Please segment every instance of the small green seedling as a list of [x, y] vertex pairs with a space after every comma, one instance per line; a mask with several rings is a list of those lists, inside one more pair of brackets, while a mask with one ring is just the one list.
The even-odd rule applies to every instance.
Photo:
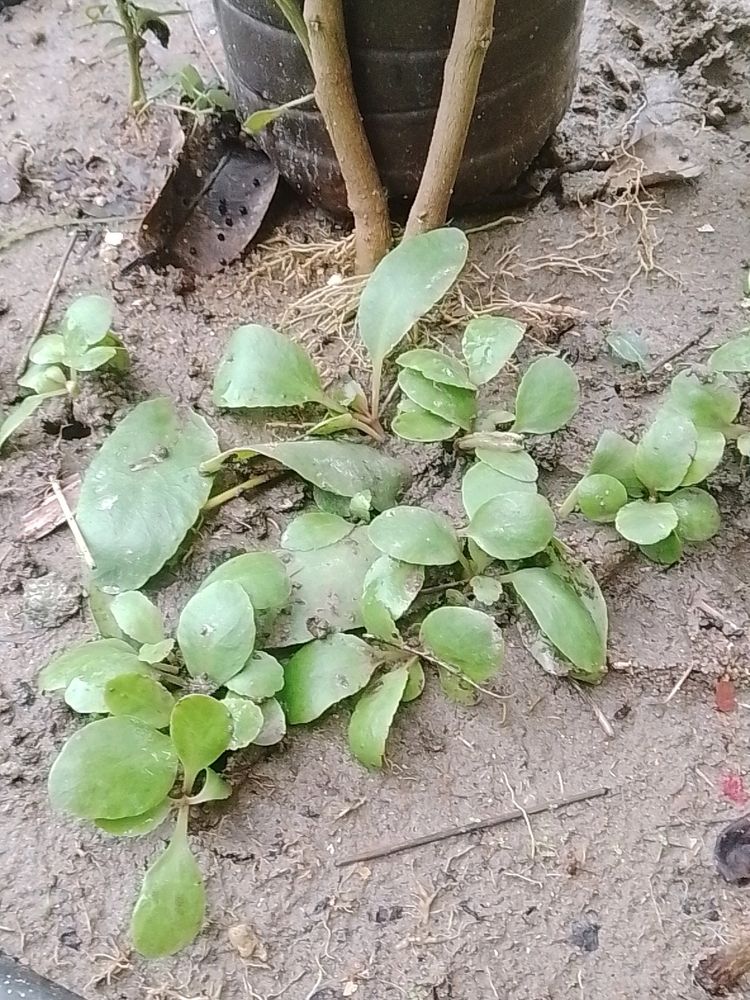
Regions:
[[192, 113], [199, 121], [212, 114], [234, 111], [235, 106], [233, 100], [223, 86], [210, 84], [205, 82], [196, 68], [190, 64], [186, 64], [176, 76], [175, 80], [180, 96], [180, 109]]
[[48, 399], [66, 395], [74, 397], [78, 394], [79, 375], [108, 366], [121, 370], [127, 368], [127, 354], [121, 342], [111, 331], [113, 307], [110, 301], [100, 296], [93, 295], [77, 298], [66, 311], [58, 333], [41, 335], [28, 351], [30, 364], [17, 383], [32, 392], [9, 411], [0, 425], [0, 447], [31, 414]]

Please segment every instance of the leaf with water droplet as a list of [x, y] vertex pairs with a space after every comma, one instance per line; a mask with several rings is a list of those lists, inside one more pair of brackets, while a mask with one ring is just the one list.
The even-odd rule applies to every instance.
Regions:
[[451, 522], [443, 515], [419, 507], [401, 506], [385, 511], [373, 520], [368, 529], [371, 542], [383, 553], [403, 562], [424, 566], [429, 565], [451, 565], [461, 559], [461, 545]]
[[472, 319], [467, 325], [462, 342], [462, 348], [473, 382], [477, 385], [485, 384], [495, 377], [509, 361], [522, 339], [526, 329], [524, 325], [506, 317], [482, 316]]

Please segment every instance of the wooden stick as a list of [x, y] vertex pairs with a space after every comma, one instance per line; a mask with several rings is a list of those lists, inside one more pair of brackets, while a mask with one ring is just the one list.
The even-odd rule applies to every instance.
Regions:
[[451, 46], [446, 60], [441, 97], [427, 159], [417, 194], [406, 225], [405, 238], [442, 226], [445, 222], [474, 112], [482, 69], [493, 34], [495, 0], [459, 0], [458, 12]]
[[345, 183], [349, 207], [354, 218], [356, 245], [356, 269], [358, 273], [370, 273], [391, 246], [391, 231], [387, 200], [363, 125], [353, 84], [345, 27], [343, 0], [304, 0], [304, 17], [308, 29], [311, 59], [315, 80], [315, 98], [329, 133]]
[[454, 837], [488, 829], [519, 819], [607, 795], [611, 789], [604, 786], [575, 794], [563, 799], [541, 803], [523, 810], [515, 809], [497, 817], [446, 829], [407, 841], [375, 848], [359, 855], [335, 861], [335, 866], [339, 868], [363, 862], [391, 856], [398, 853]]
[[89, 548], [81, 532], [76, 520], [58, 480], [54, 478], [50, 478], [49, 483], [62, 511], [80, 554], [87, 566], [92, 570], [96, 569], [94, 560]]
[[25, 346], [15, 374], [16, 379], [20, 378], [26, 369], [30, 352], [35, 342], [42, 332], [49, 315], [54, 298], [56, 294], [66, 266], [79, 235], [78, 229], [74, 229], [67, 244], [50, 286], [30, 337]]

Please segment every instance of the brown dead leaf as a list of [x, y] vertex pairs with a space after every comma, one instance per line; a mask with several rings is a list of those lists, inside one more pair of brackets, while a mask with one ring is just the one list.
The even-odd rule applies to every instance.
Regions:
[[243, 960], [251, 960], [264, 965], [267, 961], [267, 950], [265, 945], [260, 939], [254, 929], [249, 924], [241, 923], [229, 928], [228, 935], [231, 944]]

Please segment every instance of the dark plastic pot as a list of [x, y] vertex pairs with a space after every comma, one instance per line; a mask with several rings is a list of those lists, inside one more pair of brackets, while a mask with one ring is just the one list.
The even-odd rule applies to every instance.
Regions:
[[[567, 110], [576, 80], [578, 51], [585, 0], [497, 0], [495, 32], [485, 64], [475, 116], [455, 192], [454, 204], [479, 203], [494, 192], [509, 188], [542, 148]], [[443, 68], [457, 11], [457, 0], [347, 0], [345, 6], [354, 80], [365, 125], [381, 175], [392, 199], [411, 199], [416, 192], [431, 133], [441, 89]], [[304, 52], [272, 0], [214, 0], [227, 59], [231, 89], [243, 113], [283, 103], [313, 91], [313, 79]], [[324, 123], [312, 104], [289, 112], [258, 137], [261, 145], [277, 164], [283, 176], [304, 196], [337, 213], [346, 209], [345, 192]]]
[[53, 983], [12, 959], [0, 954], [0, 1000], [81, 1000], [80, 996], [74, 994], [63, 987]]

